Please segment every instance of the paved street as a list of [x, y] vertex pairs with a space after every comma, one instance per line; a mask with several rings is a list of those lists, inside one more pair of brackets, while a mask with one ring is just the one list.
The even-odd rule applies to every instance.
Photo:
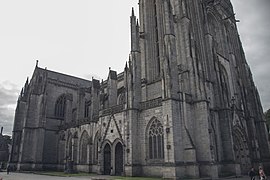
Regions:
[[0, 177], [4, 178], [2, 179], [5, 180], [90, 180], [94, 178], [95, 180], [95, 177], [86, 176], [78, 177], [62, 177], [54, 176], [40, 175], [28, 173], [17, 173], [13, 172], [8, 175], [7, 176], [6, 172], [0, 172]]
[[[0, 172], [0, 177], [4, 178], [2, 179], [5, 180], [101, 180], [110, 179], [114, 177], [112, 176], [104, 176], [100, 175], [94, 176], [90, 176], [72, 177], [62, 177], [52, 176], [40, 175], [28, 173], [17, 173], [13, 172], [8, 175], [7, 176], [6, 172]], [[240, 178], [226, 178], [226, 180], [249, 180], [249, 178], [247, 177], [244, 177]], [[220, 180], [222, 180], [221, 178]]]

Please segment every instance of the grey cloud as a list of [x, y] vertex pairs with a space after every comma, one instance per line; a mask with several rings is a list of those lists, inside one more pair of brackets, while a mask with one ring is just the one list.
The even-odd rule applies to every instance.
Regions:
[[0, 126], [3, 127], [4, 127], [4, 129], [3, 133], [6, 134], [11, 135], [12, 133], [13, 124], [14, 116], [15, 112], [14, 109], [4, 108], [0, 107]]
[[0, 86], [0, 107], [3, 106], [15, 104], [19, 93], [19, 90], [17, 89], [8, 89], [4, 87], [1, 84]]
[[18, 96], [19, 92], [19, 88], [14, 84], [11, 83], [7, 81], [0, 84], [0, 126], [3, 126], [4, 128], [4, 134], [8, 134], [11, 135], [14, 118], [16, 103]]
[[236, 14], [236, 18], [240, 20], [240, 23], [237, 24], [239, 31], [241, 40], [245, 51], [246, 57], [251, 69], [255, 83], [259, 91], [264, 111], [270, 108], [270, 98], [269, 94], [270, 84], [270, 76], [269, 72], [270, 66], [269, 54], [270, 50], [270, 35], [269, 31], [270, 27], [270, 10], [269, 12], [270, 4], [270, 0], [232, 0], [234, 8]]

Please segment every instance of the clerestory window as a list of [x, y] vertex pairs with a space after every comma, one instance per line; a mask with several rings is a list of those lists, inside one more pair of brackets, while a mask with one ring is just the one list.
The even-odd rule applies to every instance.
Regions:
[[55, 115], [57, 118], [61, 118], [64, 119], [65, 115], [66, 103], [66, 99], [65, 95], [63, 95], [59, 97], [56, 102], [55, 107]]
[[85, 118], [90, 117], [90, 111], [91, 101], [85, 101], [84, 114], [84, 116]]

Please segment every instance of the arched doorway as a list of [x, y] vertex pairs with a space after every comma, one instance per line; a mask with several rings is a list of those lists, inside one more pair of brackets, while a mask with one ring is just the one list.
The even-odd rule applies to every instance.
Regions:
[[115, 148], [115, 175], [122, 175], [123, 171], [123, 147], [121, 143], [120, 142], [118, 143], [117, 144]]
[[104, 174], [106, 175], [110, 175], [111, 171], [111, 148], [109, 144], [106, 144], [104, 148]]
[[251, 163], [249, 155], [249, 150], [245, 136], [241, 131], [240, 128], [238, 128], [234, 127], [233, 136], [234, 144], [234, 148], [236, 161], [239, 165], [240, 164], [242, 174], [247, 174], [251, 166]]

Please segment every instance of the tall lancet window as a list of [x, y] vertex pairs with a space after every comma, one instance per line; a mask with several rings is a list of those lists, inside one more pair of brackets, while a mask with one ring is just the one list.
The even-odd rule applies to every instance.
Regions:
[[221, 89], [222, 93], [221, 91], [221, 96], [223, 99], [223, 103], [225, 107], [230, 107], [230, 90], [227, 72], [224, 66], [222, 65], [220, 65], [220, 83]]
[[66, 106], [66, 99], [65, 95], [61, 95], [57, 100], [55, 106], [55, 116], [58, 118], [64, 119]]
[[157, 5], [156, 0], [154, 0], [154, 7], [155, 23], [155, 27], [156, 43], [156, 60], [157, 64], [156, 62], [157, 66], [157, 75], [160, 75], [160, 59], [159, 44], [159, 39], [158, 28], [158, 24], [157, 9]]
[[164, 134], [163, 127], [160, 121], [156, 119], [154, 119], [151, 124], [149, 128], [148, 134], [149, 152], [149, 159], [164, 159]]
[[162, 28], [159, 27], [162, 27], [162, 18], [159, 17], [160, 6], [161, 6], [159, 1], [157, 0], [147, 0], [145, 3], [146, 12], [145, 19], [145, 24], [147, 36], [146, 44], [147, 43], [146, 47], [147, 65], [147, 76], [148, 82], [152, 82], [160, 78], [160, 58], [161, 54], [160, 49], [161, 43], [160, 39], [162, 32]]

